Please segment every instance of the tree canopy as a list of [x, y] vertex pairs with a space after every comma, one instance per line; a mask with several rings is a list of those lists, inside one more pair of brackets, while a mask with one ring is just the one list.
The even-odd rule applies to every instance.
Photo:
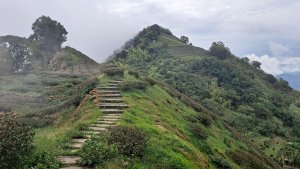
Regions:
[[63, 42], [65, 42], [67, 39], [66, 35], [69, 33], [66, 30], [63, 25], [56, 21], [51, 19], [50, 17], [45, 16], [41, 16], [33, 23], [32, 28], [32, 29], [34, 33], [29, 37], [34, 41], [36, 41], [44, 48], [49, 52], [53, 52], [60, 48]]
[[222, 44], [224, 43], [220, 41], [218, 42], [213, 42], [210, 48], [209, 49], [210, 54], [218, 57], [219, 58], [224, 59], [230, 56], [231, 54], [230, 49], [224, 46], [226, 45]]

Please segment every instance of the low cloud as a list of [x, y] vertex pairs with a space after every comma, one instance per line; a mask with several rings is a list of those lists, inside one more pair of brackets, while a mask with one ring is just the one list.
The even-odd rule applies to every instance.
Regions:
[[300, 57], [290, 57], [280, 58], [272, 57], [268, 55], [257, 56], [256, 54], [248, 54], [250, 55], [245, 55], [245, 57], [248, 57], [250, 61], [259, 61], [262, 65], [261, 64], [261, 69], [270, 74], [277, 75], [285, 73], [289, 73], [300, 72]]
[[64, 0], [0, 0], [0, 7], [1, 22], [0, 31], [0, 36], [10, 34], [24, 37], [28, 37], [32, 32], [30, 28], [35, 19], [42, 15], [46, 15], [62, 23], [66, 28], [69, 33], [68, 40], [65, 44], [76, 48], [99, 62], [103, 61], [116, 49], [121, 47], [124, 43], [145, 27], [155, 23], [168, 28], [177, 36], [185, 35], [188, 36], [193, 44], [207, 49], [215, 41], [222, 41], [230, 48], [233, 53], [239, 56], [243, 56], [250, 53], [255, 53], [260, 56], [266, 54], [270, 56], [282, 57], [295, 55], [300, 57], [300, 23], [298, 15], [300, 8], [300, 0], [263, 0], [259, 1], [239, 0], [158, 0]]

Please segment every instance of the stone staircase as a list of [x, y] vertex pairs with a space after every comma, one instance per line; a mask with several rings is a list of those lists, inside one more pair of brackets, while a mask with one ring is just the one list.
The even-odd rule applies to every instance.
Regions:
[[[77, 138], [71, 140], [71, 152], [77, 152], [92, 135], [102, 134], [100, 133], [106, 130], [110, 127], [116, 125], [117, 121], [122, 117], [123, 110], [129, 106], [123, 101], [121, 94], [119, 90], [119, 84], [123, 81], [117, 80], [110, 80], [108, 85], [99, 87], [97, 89], [100, 94], [99, 102], [98, 104], [99, 108], [102, 113], [102, 115], [98, 118], [96, 123], [89, 125], [85, 131], [82, 131], [86, 138]], [[81, 158], [78, 156], [60, 156], [59, 159], [64, 167], [59, 169], [87, 169], [84, 167], [79, 166], [78, 162]]]

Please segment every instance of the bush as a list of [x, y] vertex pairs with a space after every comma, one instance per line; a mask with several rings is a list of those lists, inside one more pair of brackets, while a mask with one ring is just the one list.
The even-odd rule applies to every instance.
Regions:
[[263, 161], [259, 159], [259, 158], [252, 154], [248, 152], [243, 152], [239, 150], [235, 151], [232, 151], [228, 152], [228, 154], [232, 160], [236, 162], [238, 164], [246, 168], [247, 169], [268, 169], [269, 167], [264, 164], [267, 163]]
[[128, 90], [139, 89], [144, 89], [148, 87], [149, 85], [149, 83], [145, 81], [137, 80], [133, 80], [135, 81], [124, 81], [122, 82], [120, 87], [121, 89], [122, 90], [126, 90], [124, 91]]
[[139, 72], [131, 70], [130, 71], [129, 69], [128, 74], [134, 76], [135, 78], [139, 78], [140, 76]]
[[33, 139], [34, 133], [32, 129], [28, 126], [25, 125], [21, 122], [13, 118], [5, 117], [4, 119], [0, 119], [0, 156], [1, 154], [0, 163], [0, 168], [20, 168], [25, 165], [24, 164], [33, 147]]
[[203, 140], [207, 139], [208, 136], [206, 131], [204, 130], [202, 126], [196, 123], [191, 123], [190, 125], [190, 129], [193, 135], [197, 137], [198, 139], [202, 139]]
[[114, 145], [113, 144], [109, 145], [108, 142], [107, 137], [106, 135], [103, 135], [99, 136], [94, 136], [84, 144], [82, 148], [80, 149], [79, 153], [80, 159], [81, 157], [80, 164], [90, 166], [94, 166], [115, 158], [118, 154], [117, 147]]
[[119, 67], [108, 67], [110, 68], [106, 68], [102, 71], [105, 73], [110, 76], [123, 76], [124, 72], [124, 69]]
[[144, 153], [148, 139], [145, 133], [140, 129], [133, 127], [117, 126], [109, 129], [109, 135], [108, 139], [110, 144], [116, 144], [118, 148], [119, 153], [128, 156], [132, 157], [133, 156], [138, 157], [142, 157]]
[[154, 79], [147, 77], [143, 79], [146, 81], [152, 86], [156, 84], [156, 81]]
[[55, 169], [59, 168], [59, 161], [58, 161], [56, 156], [55, 155], [48, 152], [42, 151], [44, 152], [34, 152], [30, 158], [29, 162], [28, 163], [24, 168], [27, 169]]
[[215, 164], [218, 169], [230, 169], [232, 168], [227, 161], [223, 158], [219, 156], [215, 155], [211, 155], [209, 156], [212, 163]]
[[212, 119], [208, 114], [201, 113], [197, 114], [196, 119], [197, 117], [197, 121], [198, 120], [204, 125], [208, 127], [210, 127], [212, 123], [213, 120]]

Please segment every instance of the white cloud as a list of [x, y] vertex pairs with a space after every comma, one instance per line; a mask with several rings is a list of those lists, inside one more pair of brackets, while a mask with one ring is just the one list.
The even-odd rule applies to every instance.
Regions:
[[271, 57], [268, 55], [258, 56], [254, 54], [248, 54], [250, 55], [245, 55], [246, 58], [247, 56], [250, 60], [251, 61], [255, 60], [260, 62], [262, 65], [261, 64], [261, 69], [268, 73], [275, 75], [278, 75], [283, 73], [287, 73], [300, 72], [300, 57], [291, 57], [281, 58]]

